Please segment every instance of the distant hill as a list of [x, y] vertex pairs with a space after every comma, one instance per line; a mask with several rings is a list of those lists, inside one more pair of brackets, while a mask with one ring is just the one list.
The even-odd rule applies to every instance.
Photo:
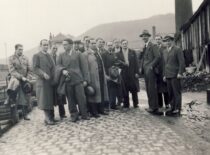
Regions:
[[173, 14], [166, 14], [164, 15], [159, 15], [144, 19], [129, 21], [116, 22], [112, 23], [102, 24], [92, 28], [81, 35], [80, 34], [79, 38], [82, 38], [87, 35], [95, 38], [100, 37], [104, 38], [107, 41], [113, 40], [115, 38], [124, 38], [128, 39], [130, 47], [133, 48], [141, 48], [143, 41], [138, 37], [142, 30], [147, 29], [152, 33], [152, 26], [156, 26], [156, 30], [157, 34], [175, 33], [175, 15]]
[[[80, 39], [87, 35], [95, 38], [100, 37], [104, 38], [107, 41], [114, 40], [112, 39], [117, 38], [121, 39], [124, 38], [128, 39], [130, 47], [136, 49], [142, 48], [143, 44], [142, 40], [139, 38], [139, 34], [145, 29], [148, 29], [152, 34], [152, 26], [156, 26], [156, 30], [157, 34], [161, 34], [163, 35], [169, 33], [175, 33], [175, 15], [173, 14], [166, 14], [164, 15], [159, 15], [144, 19], [129, 21], [116, 22], [112, 23], [102, 24], [92, 28], [76, 38]], [[61, 33], [58, 33], [52, 40], [58, 43], [65, 38], [70, 38], [74, 39], [75, 37], [69, 34], [65, 35]], [[33, 55], [37, 52], [38, 52], [38, 47], [34, 48], [26, 51], [24, 51], [24, 53], [29, 59], [31, 61]], [[0, 63], [1, 64], [5, 64], [6, 60], [1, 58]], [[62, 47], [60, 47], [60, 51], [62, 51]]]

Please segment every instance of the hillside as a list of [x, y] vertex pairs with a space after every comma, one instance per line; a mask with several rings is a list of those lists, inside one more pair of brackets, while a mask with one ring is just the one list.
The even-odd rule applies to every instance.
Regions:
[[152, 29], [152, 26], [156, 26], [156, 32], [162, 34], [170, 33], [174, 33], [175, 31], [175, 18], [174, 14], [168, 14], [164, 15], [159, 15], [155, 16], [145, 19], [129, 21], [119, 22], [110, 23], [99, 25], [95, 27], [92, 28], [81, 35], [78, 37], [81, 38], [87, 35], [95, 38], [97, 37], [101, 37], [105, 39], [107, 41], [112, 40], [115, 38], [125, 38], [129, 40], [131, 49], [132, 48], [141, 48], [142, 42], [140, 38], [138, 37], [140, 33], [141, 33], [143, 29], [148, 29], [151, 33]]
[[[76, 38], [80, 38], [80, 39], [87, 35], [95, 38], [100, 37], [104, 38], [107, 41], [113, 40], [115, 38], [124, 38], [128, 39], [130, 47], [136, 49], [142, 48], [143, 44], [142, 40], [139, 38], [139, 34], [145, 29], [148, 29], [151, 33], [152, 29], [152, 26], [156, 26], [156, 30], [158, 34], [162, 34], [173, 33], [175, 32], [175, 18], [174, 14], [167, 14], [163, 15], [159, 15], [144, 19], [129, 21], [116, 22], [112, 23], [102, 24], [92, 28]], [[24, 53], [29, 59], [31, 61], [33, 55], [38, 51], [38, 47], [34, 48], [26, 51], [24, 51]], [[61, 33], [59, 33], [52, 39], [59, 43], [64, 37], [74, 38], [74, 36], [69, 35], [65, 35]], [[1, 61], [0, 59], [0, 64], [5, 64], [6, 60], [2, 59]]]

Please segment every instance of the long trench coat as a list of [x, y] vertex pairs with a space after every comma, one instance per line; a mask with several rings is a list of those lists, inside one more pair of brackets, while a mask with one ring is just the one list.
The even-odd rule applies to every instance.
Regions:
[[[90, 85], [95, 89], [96, 93], [94, 96], [87, 96], [87, 101], [90, 102], [94, 103], [98, 103], [102, 102], [100, 84], [99, 77], [98, 66], [96, 58], [93, 51], [90, 49], [88, 50], [86, 50], [83, 54], [85, 58], [86, 63], [88, 67], [88, 73], [86, 74], [87, 76], [86, 78], [89, 85]], [[105, 69], [104, 71], [104, 79], [103, 83], [104, 93], [104, 101], [109, 101], [107, 85], [107, 82], [105, 76]]]
[[[33, 68], [34, 72], [37, 76], [36, 87], [36, 93], [38, 101], [38, 108], [42, 110], [53, 110], [53, 88], [52, 84], [55, 65], [52, 59], [48, 53], [44, 54], [43, 52], [39, 52], [33, 56]], [[43, 74], [44, 76], [44, 73], [48, 74], [50, 77], [50, 79], [49, 80], [45, 80]]]
[[[11, 78], [8, 85], [8, 90], [16, 90], [17, 92], [17, 104], [19, 105], [23, 105], [27, 106], [29, 104], [30, 100], [30, 96], [29, 94], [25, 94], [22, 89], [21, 84], [22, 77], [25, 77], [30, 78], [32, 76], [32, 72], [30, 67], [29, 64], [28, 58], [23, 55], [21, 56], [20, 57], [15, 54], [9, 57], [9, 66], [8, 64], [9, 71], [10, 75], [11, 73]], [[14, 82], [15, 80], [16, 82]], [[13, 84], [15, 83], [15, 85]]]

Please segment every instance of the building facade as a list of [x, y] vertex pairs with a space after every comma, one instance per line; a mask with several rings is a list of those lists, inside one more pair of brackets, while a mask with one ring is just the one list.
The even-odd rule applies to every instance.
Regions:
[[199, 70], [205, 70], [210, 73], [210, 1], [208, 0], [204, 0], [198, 9], [193, 15], [181, 28], [181, 42], [183, 50], [187, 51], [192, 54], [193, 60], [192, 65], [196, 66], [198, 71]]

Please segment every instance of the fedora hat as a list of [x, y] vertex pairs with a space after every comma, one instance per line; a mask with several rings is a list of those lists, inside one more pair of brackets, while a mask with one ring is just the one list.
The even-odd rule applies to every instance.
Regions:
[[89, 86], [85, 87], [85, 94], [89, 96], [95, 96], [96, 92], [94, 88], [92, 86], [88, 85]]
[[164, 41], [172, 40], [173, 42], [174, 38], [174, 35], [173, 34], [169, 34], [167, 35], [163, 38], [163, 42]]
[[139, 37], [141, 37], [145, 36], [145, 35], [150, 37], [151, 35], [148, 30], [143, 30], [142, 34], [139, 35]]

